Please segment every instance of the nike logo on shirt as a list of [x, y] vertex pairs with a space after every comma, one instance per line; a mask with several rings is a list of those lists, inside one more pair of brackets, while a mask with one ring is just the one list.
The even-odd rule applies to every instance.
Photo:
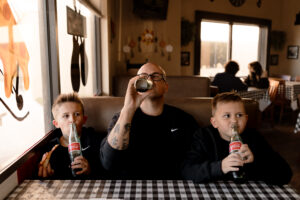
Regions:
[[178, 130], [178, 128], [171, 128], [171, 132], [174, 132]]
[[87, 149], [91, 146], [86, 146], [88, 147], [82, 148], [82, 151], [88, 150]]

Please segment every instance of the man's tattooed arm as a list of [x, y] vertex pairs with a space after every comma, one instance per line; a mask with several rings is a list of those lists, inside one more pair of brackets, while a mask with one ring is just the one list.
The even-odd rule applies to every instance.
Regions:
[[119, 150], [123, 150], [128, 148], [129, 142], [129, 135], [131, 127], [131, 125], [130, 123], [126, 123], [124, 126], [120, 125], [120, 123], [117, 123], [111, 131], [108, 137], [108, 141], [111, 146], [112, 147]]

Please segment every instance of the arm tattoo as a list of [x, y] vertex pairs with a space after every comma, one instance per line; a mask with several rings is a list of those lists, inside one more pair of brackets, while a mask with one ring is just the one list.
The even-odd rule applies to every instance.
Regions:
[[124, 149], [128, 147], [129, 143], [129, 138], [124, 138], [123, 140], [123, 144], [122, 145]]
[[120, 125], [118, 124], [116, 124], [114, 132], [117, 133], [121, 132], [120, 131]]
[[112, 140], [112, 145], [116, 146], [118, 142], [118, 139], [115, 137], [113, 137]]
[[131, 125], [132, 124], [129, 123], [125, 124], [124, 128], [125, 126], [125, 130], [126, 132], [130, 131], [131, 127]]
[[[119, 123], [115, 125], [114, 130], [114, 135], [113, 133], [111, 140], [111, 144], [113, 147], [114, 148], [120, 150], [128, 148], [129, 143], [129, 139], [128, 132], [130, 132], [131, 126], [130, 122], [124, 125], [124, 130], [122, 130], [122, 135], [120, 135], [120, 125]], [[118, 137], [122, 136], [121, 137], [121, 138]]]

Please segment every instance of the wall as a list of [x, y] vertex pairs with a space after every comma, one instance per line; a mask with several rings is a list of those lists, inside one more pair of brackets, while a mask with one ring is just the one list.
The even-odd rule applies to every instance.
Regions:
[[[286, 42], [284, 48], [280, 51], [276, 51], [272, 50], [270, 54], [278, 54], [279, 56], [279, 62], [278, 66], [271, 66], [270, 69], [270, 74], [289, 74], [293, 76], [300, 75], [300, 55], [298, 59], [287, 59], [287, 47], [290, 45], [296, 45], [300, 46], [300, 25], [295, 26], [294, 23], [296, 18], [296, 14], [300, 11], [300, 1], [298, 0], [290, 0], [283, 3], [282, 3], [281, 7], [283, 15], [282, 14], [281, 26], [281, 30], [285, 31], [286, 33]], [[288, 2], [290, 3], [285, 3]]]
[[[124, 55], [122, 48], [125, 44], [128, 44], [132, 38], [137, 44], [137, 37], [142, 33], [145, 28], [152, 28], [158, 36], [158, 41], [161, 37], [168, 43], [172, 43], [174, 50], [171, 55], [171, 61], [167, 61], [166, 57], [163, 57], [156, 53], [148, 54], [139, 54], [135, 46], [134, 51], [135, 57], [130, 59], [130, 63], [143, 63], [148, 56], [152, 62], [158, 63], [164, 67], [168, 75], [192, 75], [194, 66], [194, 43], [190, 41], [189, 46], [181, 47], [180, 42], [180, 23], [182, 17], [194, 22], [195, 15], [195, 11], [198, 10], [222, 13], [261, 18], [272, 20], [272, 28], [275, 30], [281, 30], [282, 16], [283, 9], [281, 9], [283, 0], [263, 0], [261, 8], [256, 7], [256, 0], [247, 0], [242, 6], [237, 8], [231, 5], [228, 0], [220, 0], [216, 1], [204, 0], [169, 0], [169, 4], [167, 20], [163, 21], [147, 20], [143, 20], [132, 14], [133, 5], [132, 0], [118, 0], [114, 2], [122, 8], [115, 13], [119, 20], [116, 19], [117, 33], [121, 33], [115, 38], [117, 44], [112, 51], [115, 55], [116, 51], [119, 56], [115, 56], [115, 60], [117, 60], [114, 64], [115, 74], [127, 74]], [[180, 67], [180, 51], [191, 51], [190, 66]], [[298, 0], [294, 0], [295, 3]]]
[[[128, 73], [126, 67], [124, 53], [122, 47], [132, 39], [136, 42], [134, 49], [134, 58], [130, 58], [130, 63], [144, 63], [147, 57], [153, 62], [160, 64], [165, 68], [168, 75], [192, 75], [194, 67], [194, 42], [190, 42], [187, 46], [181, 47], [180, 42], [180, 26], [181, 16], [193, 22], [195, 21], [195, 11], [198, 10], [222, 13], [268, 19], [272, 20], [272, 30], [276, 30], [285, 31], [287, 35], [287, 41], [285, 47], [280, 51], [274, 51], [272, 48], [270, 53], [279, 55], [279, 66], [270, 66], [270, 74], [282, 73], [295, 75], [300, 74], [299, 64], [299, 60], [292, 60], [286, 58], [287, 45], [299, 45], [300, 41], [297, 37], [300, 33], [300, 26], [294, 26], [295, 16], [300, 10], [300, 0], [263, 0], [261, 8], [256, 7], [257, 0], [247, 0], [242, 6], [237, 8], [231, 5], [229, 0], [217, 0], [213, 1], [207, 0], [169, 0], [169, 4], [167, 20], [143, 20], [137, 17], [132, 13], [133, 5], [133, 0], [103, 0], [100, 7], [103, 17], [101, 21], [102, 36], [102, 51], [101, 55], [102, 63], [102, 77], [103, 95], [110, 95], [112, 79], [115, 75], [124, 74]], [[173, 44], [174, 50], [171, 55], [171, 61], [168, 61], [166, 57], [161, 57], [160, 52], [152, 54], [142, 53], [137, 52], [137, 37], [142, 34], [146, 27], [154, 30], [157, 35], [159, 41], [162, 37], [168, 43]], [[190, 66], [180, 67], [180, 51], [187, 51], [191, 53], [190, 62]]]
[[[236, 15], [266, 19], [272, 20], [272, 29], [276, 30], [280, 29], [281, 13], [280, 5], [282, 0], [263, 0], [260, 8], [258, 8], [256, 4], [256, 0], [248, 0], [240, 7], [236, 7], [232, 6], [229, 0], [213, 1], [213, 2], [206, 0], [190, 0], [188, 1], [182, 0], [182, 17], [191, 21], [195, 21], [195, 11], [199, 10], [220, 13]], [[190, 67], [184, 68], [183, 74], [193, 74], [194, 56], [194, 43], [192, 42], [187, 46], [182, 48], [182, 50], [191, 52], [191, 63]]]
[[[294, 23], [296, 15], [300, 10], [300, 0], [263, 0], [260, 9], [256, 4], [257, 0], [248, 0], [240, 7], [235, 7], [230, 4], [229, 0], [169, 0], [169, 4], [167, 20], [163, 21], [143, 20], [133, 15], [132, 11], [133, 5], [132, 0], [104, 0], [108, 5], [101, 7], [104, 16], [103, 20], [102, 28], [108, 31], [108, 34], [101, 38], [104, 42], [102, 56], [102, 79], [104, 95], [111, 95], [111, 89], [112, 77], [118, 74], [126, 74], [127, 72], [124, 55], [122, 48], [132, 37], [137, 44], [137, 36], [141, 34], [145, 27], [149, 26], [158, 32], [158, 37], [162, 38], [173, 45], [174, 49], [171, 55], [171, 61], [167, 61], [166, 57], [163, 57], [156, 54], [150, 58], [150, 60], [161, 65], [165, 68], [168, 75], [192, 75], [194, 70], [194, 42], [190, 42], [187, 46], [181, 47], [180, 42], [180, 22], [182, 17], [194, 22], [195, 15], [195, 11], [198, 10], [253, 17], [272, 20], [272, 30], [276, 30], [285, 31], [287, 35], [287, 41], [284, 47], [281, 51], [276, 51], [272, 49], [270, 53], [279, 55], [279, 62], [278, 66], [270, 66], [270, 74], [283, 74], [300, 75], [299, 60], [286, 59], [287, 45], [299, 45], [300, 26], [295, 26]], [[190, 66], [180, 67], [180, 51], [186, 51], [190, 52]], [[129, 61], [132, 63], [141, 63], [145, 62], [145, 55], [138, 54], [136, 46], [134, 50], [135, 57]], [[115, 34], [112, 34], [111, 28], [112, 26]]]
[[[136, 41], [133, 50], [134, 56], [132, 59], [128, 53], [127, 58], [130, 58], [130, 63], [145, 63], [147, 57], [152, 62], [157, 63], [164, 67], [168, 75], [176, 75], [181, 74], [180, 57], [180, 38], [181, 0], [170, 0], [168, 7], [167, 20], [143, 20], [133, 14], [133, 0], [119, 0], [115, 2], [117, 5], [115, 10], [116, 14], [115, 23], [116, 36], [113, 40], [113, 43], [117, 43], [116, 47], [113, 51], [115, 56], [115, 74], [126, 74], [127, 72], [125, 57], [123, 50], [123, 46], [127, 44], [132, 40]], [[153, 53], [155, 46], [154, 44], [150, 47], [142, 44], [142, 53], [138, 52], [138, 36], [141, 36], [145, 29], [153, 30], [158, 39], [157, 46], [158, 44], [158, 52]], [[161, 56], [161, 49], [159, 44], [162, 38], [167, 44], [171, 44], [174, 48], [171, 54], [171, 59], [169, 62], [167, 53], [165, 52], [165, 56]], [[115, 55], [116, 51], [118, 55]]]

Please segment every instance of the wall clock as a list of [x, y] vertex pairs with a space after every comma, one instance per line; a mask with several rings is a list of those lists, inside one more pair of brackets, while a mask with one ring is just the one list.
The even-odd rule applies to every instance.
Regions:
[[239, 7], [243, 5], [246, 0], [229, 0], [232, 5], [236, 7]]

